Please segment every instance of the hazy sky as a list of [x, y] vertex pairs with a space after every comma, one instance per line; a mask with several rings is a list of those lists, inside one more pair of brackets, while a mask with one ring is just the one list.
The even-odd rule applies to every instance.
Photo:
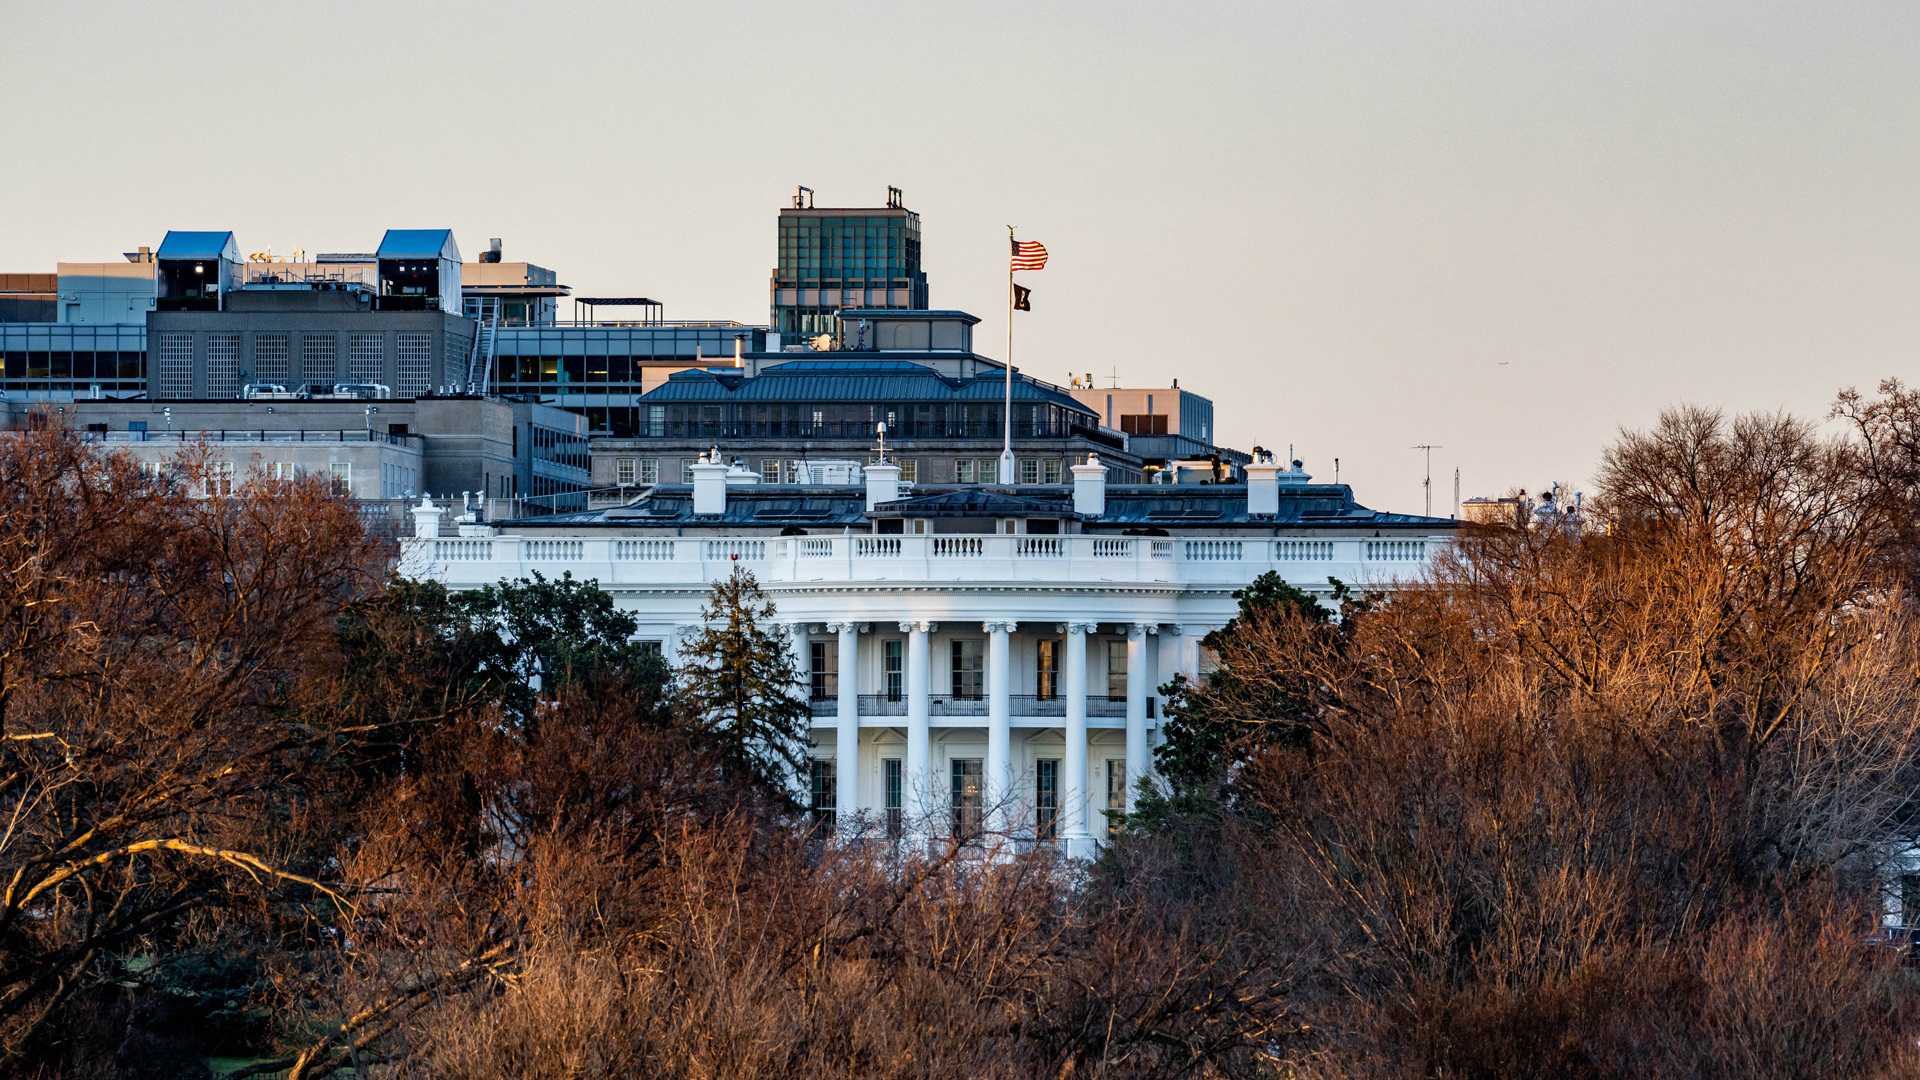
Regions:
[[1837, 388], [1914, 372], [1920, 324], [1920, 6], [1912, 3], [1056, 4], [31, 3], [0, 0], [0, 271], [50, 271], [56, 261], [109, 260], [172, 229], [235, 229], [243, 250], [368, 250], [386, 227], [452, 227], [468, 257], [499, 235], [509, 257], [553, 267], [578, 294], [644, 294], [665, 300], [668, 317], [765, 321], [776, 212], [802, 182], [826, 205], [876, 205], [892, 183], [921, 215], [933, 305], [976, 312], [981, 352], [1004, 353], [1006, 224], [1050, 248], [1048, 269], [1027, 276], [1035, 311], [1019, 316], [1016, 363], [1045, 379], [1117, 370], [1124, 385], [1181, 383], [1214, 399], [1225, 442], [1295, 448], [1318, 477], [1340, 473], [1371, 506], [1419, 511], [1422, 442], [1435, 450], [1435, 509], [1447, 512], [1456, 465], [1467, 496], [1586, 480], [1605, 441], [1679, 400], [1821, 415]]

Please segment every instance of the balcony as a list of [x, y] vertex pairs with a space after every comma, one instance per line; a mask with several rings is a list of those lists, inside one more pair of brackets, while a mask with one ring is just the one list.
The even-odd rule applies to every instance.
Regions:
[[[987, 717], [988, 701], [984, 698], [955, 698], [950, 695], [937, 694], [929, 696], [929, 717]], [[1032, 695], [1010, 695], [1010, 717], [1066, 717], [1066, 699], [1057, 695], [1043, 698]], [[907, 717], [908, 703], [905, 695], [862, 694], [858, 696], [858, 715], [864, 717]], [[1089, 694], [1085, 716], [1092, 718], [1120, 719], [1125, 717], [1125, 700]], [[837, 716], [837, 701], [816, 699], [812, 703], [815, 718], [832, 718]], [[1149, 698], [1149, 717], [1153, 715], [1153, 699]]]

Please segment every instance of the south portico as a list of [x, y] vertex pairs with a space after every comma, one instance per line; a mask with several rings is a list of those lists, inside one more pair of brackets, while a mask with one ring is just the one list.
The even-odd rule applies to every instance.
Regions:
[[[1019, 841], [1063, 841], [1074, 854], [1089, 854], [1108, 829], [1103, 810], [1133, 808], [1139, 777], [1149, 774], [1160, 717], [1156, 693], [1177, 672], [1196, 678], [1202, 662], [1199, 638], [1231, 616], [1234, 604], [1228, 595], [1205, 598], [1221, 608], [1211, 619], [1171, 621], [1167, 608], [1179, 607], [1178, 589], [1162, 596], [1054, 597], [1028, 595], [1008, 604], [1022, 617], [969, 618], [979, 598], [934, 592], [915, 597], [917, 611], [810, 619], [800, 610], [813, 605], [767, 588], [787, 629], [814, 709], [812, 804], [846, 828], [880, 835], [997, 833]], [[1033, 609], [1046, 607], [1072, 614], [1045, 616]], [[1115, 618], [1116, 608], [1138, 613]]]

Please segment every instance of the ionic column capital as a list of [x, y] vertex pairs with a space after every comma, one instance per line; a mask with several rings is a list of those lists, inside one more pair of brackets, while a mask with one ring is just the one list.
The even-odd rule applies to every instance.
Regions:
[[1166, 624], [1165, 629], [1168, 634], [1174, 636], [1185, 636], [1187, 631], [1185, 624]]
[[1158, 633], [1158, 624], [1140, 623], [1132, 623], [1128, 629], [1128, 637], [1141, 637]]
[[903, 632], [917, 632], [930, 633], [937, 629], [937, 624], [928, 621], [910, 620], [899, 621], [899, 629]]
[[1057, 626], [1057, 632], [1069, 633], [1088, 634], [1096, 632], [1098, 623], [1092, 622], [1068, 622]]
[[989, 621], [982, 624], [983, 633], [992, 633], [1000, 631], [1011, 633], [1017, 630], [1018, 624], [1013, 621]]

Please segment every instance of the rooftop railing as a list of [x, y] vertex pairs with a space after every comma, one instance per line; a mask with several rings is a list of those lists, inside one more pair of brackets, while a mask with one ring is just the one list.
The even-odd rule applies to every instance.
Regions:
[[735, 566], [746, 566], [765, 584], [828, 582], [981, 582], [1242, 584], [1270, 570], [1291, 582], [1323, 587], [1330, 576], [1359, 586], [1423, 578], [1445, 538], [1418, 534], [1395, 538], [1171, 538], [1074, 535], [1051, 537], [1004, 535], [841, 535], [582, 538], [501, 535], [404, 541], [403, 571], [463, 587], [528, 576], [535, 569], [550, 577], [565, 572], [609, 586], [703, 585], [726, 578]]
[[424, 440], [418, 435], [347, 429], [321, 430], [183, 430], [154, 431], [91, 431], [78, 433], [83, 440], [113, 444], [205, 441], [215, 443], [370, 443], [409, 447], [418, 447]]

